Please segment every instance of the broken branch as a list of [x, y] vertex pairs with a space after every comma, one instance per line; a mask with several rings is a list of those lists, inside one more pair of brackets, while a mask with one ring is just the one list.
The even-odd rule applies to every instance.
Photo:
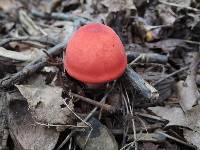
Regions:
[[[20, 71], [12, 75], [13, 76], [6, 77], [0, 80], [0, 87], [3, 88], [7, 88], [21, 81], [29, 75], [34, 73], [38, 70], [45, 66], [46, 63], [48, 58], [46, 55], [47, 54], [44, 54], [37, 58], [27, 65]], [[63, 49], [66, 45], [66, 43], [64, 42], [62, 43], [60, 43], [53, 47], [48, 50], [48, 54], [51, 56], [59, 54]]]
[[70, 93], [70, 95], [72, 95], [74, 97], [78, 98], [83, 101], [96, 106], [97, 107], [99, 107], [103, 109], [112, 113], [116, 111], [116, 108], [110, 105], [101, 103], [101, 102], [96, 101], [89, 98], [84, 97], [80, 95], [74, 93]]

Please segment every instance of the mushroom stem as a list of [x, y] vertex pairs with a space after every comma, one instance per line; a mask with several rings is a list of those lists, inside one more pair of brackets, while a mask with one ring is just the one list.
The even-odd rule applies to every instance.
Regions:
[[101, 88], [106, 84], [102, 83], [97, 84], [89, 83], [85, 83], [85, 85], [86, 85], [88, 89], [97, 89]]

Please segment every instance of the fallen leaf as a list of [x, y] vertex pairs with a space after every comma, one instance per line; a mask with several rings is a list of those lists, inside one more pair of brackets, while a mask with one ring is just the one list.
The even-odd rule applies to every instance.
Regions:
[[84, 148], [86, 150], [116, 150], [118, 149], [118, 145], [116, 141], [114, 136], [110, 132], [107, 127], [102, 124], [97, 119], [93, 118], [92, 117], [89, 121], [93, 129], [89, 137], [86, 145], [85, 144], [87, 137], [91, 130], [90, 128], [88, 129], [84, 132], [80, 133], [76, 135], [75, 139], [77, 143], [81, 148], [82, 149]]
[[147, 142], [143, 144], [144, 148], [144, 150], [157, 150], [159, 146], [160, 145], [156, 145], [153, 143]]
[[20, 7], [22, 6], [20, 2], [17, 0], [0, 0], [0, 9], [6, 12], [9, 12], [11, 10], [15, 10]]
[[174, 15], [170, 12], [172, 11], [170, 7], [162, 4], [158, 5], [157, 5], [156, 9], [157, 9], [159, 17], [161, 20], [162, 21], [162, 25], [171, 25], [175, 22], [176, 18], [175, 15]]
[[[167, 138], [159, 133], [155, 132], [153, 133], [138, 133], [137, 135], [138, 141], [155, 142], [161, 142], [167, 140], [165, 139]], [[128, 135], [128, 139], [126, 140], [131, 141], [134, 139], [134, 135]]]
[[30, 78], [29, 77], [28, 84], [36, 87], [45, 86], [46, 85], [46, 81], [45, 83], [47, 77], [43, 74], [41, 73], [36, 73], [38, 74], [33, 74]]
[[198, 105], [196, 106], [195, 106], [190, 110], [185, 113], [186, 119], [186, 126], [190, 128], [192, 130], [188, 130], [184, 129], [183, 132], [184, 130], [184, 136], [187, 140], [188, 141], [199, 148], [197, 149], [200, 149], [200, 141], [199, 143], [200, 139], [200, 106]]
[[61, 96], [62, 92], [62, 88], [53, 86], [43, 85], [39, 86], [29, 85], [16, 85], [16, 86], [24, 97], [26, 98], [30, 109], [32, 114], [36, 121], [41, 122], [47, 124], [54, 124], [69, 125], [73, 123], [73, 117], [74, 119], [72, 112], [67, 108], [70, 107], [72, 111], [73, 109], [73, 104], [70, 100], [68, 106], [68, 107], [66, 107]]
[[200, 149], [200, 142], [199, 144], [200, 138], [200, 105], [198, 105], [191, 108], [193, 109], [189, 110], [188, 110], [184, 113], [182, 109], [179, 107], [171, 107], [167, 106], [163, 107], [156, 106], [158, 107], [149, 107], [149, 109], [159, 116], [160, 116], [165, 119], [169, 120], [169, 124], [166, 126], [173, 125], [184, 126], [188, 128], [190, 129], [188, 129], [184, 128], [183, 131], [185, 139], [189, 142], [196, 146]]
[[158, 41], [159, 42], [149, 43], [145, 43], [146, 46], [151, 49], [157, 49], [157, 48], [161, 49], [165, 52], [170, 52], [174, 51], [177, 47], [187, 48], [188, 50], [190, 49], [183, 40], [177, 39], [171, 39], [167, 38], [169, 39]]
[[136, 10], [136, 8], [133, 2], [133, 0], [104, 0], [100, 3], [102, 4], [106, 7], [108, 8], [109, 12], [117, 12], [123, 10]]
[[53, 128], [49, 128], [42, 126], [36, 124], [33, 119], [31, 114], [28, 110], [28, 105], [26, 101], [22, 100], [16, 100], [11, 102], [9, 106], [9, 122], [8, 120], [10, 135], [14, 142], [17, 149], [26, 150], [24, 149], [34, 150], [32, 149], [48, 150], [52, 150], [55, 146], [58, 140], [59, 136], [59, 132], [58, 132]]
[[196, 84], [196, 76], [198, 68], [199, 61], [200, 55], [197, 53], [193, 53], [193, 57], [192, 62], [189, 69], [187, 77], [185, 81], [179, 81], [177, 84], [177, 91], [179, 98], [179, 102], [183, 110], [186, 111], [192, 109], [192, 108], [196, 103], [197, 105], [198, 96], [199, 98], [199, 93], [198, 88]]
[[160, 116], [164, 119], [169, 120], [169, 124], [168, 122], [167, 126], [174, 125], [185, 126], [185, 116], [183, 110], [179, 107], [172, 107], [168, 106], [162, 107], [158, 106], [156, 107], [149, 107], [149, 109], [153, 111], [156, 115]]
[[185, 81], [179, 81], [177, 84], [178, 93], [179, 97], [179, 102], [183, 110], [186, 111], [192, 109], [192, 108], [197, 102], [198, 94], [198, 90], [196, 84], [195, 82], [194, 84], [194, 80], [190, 79], [193, 77], [189, 76], [188, 76]]

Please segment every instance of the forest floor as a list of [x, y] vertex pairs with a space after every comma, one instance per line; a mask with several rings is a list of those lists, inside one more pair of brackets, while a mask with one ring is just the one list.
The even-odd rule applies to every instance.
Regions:
[[[191, 150], [200, 149], [200, 95], [199, 91], [200, 83], [200, 0], [194, 0], [28, 0], [0, 0], [0, 150], [11, 149], [30, 150], [77, 150], [81, 149], [92, 150]], [[124, 46], [128, 60], [128, 65], [123, 75], [118, 79], [108, 83], [101, 89], [90, 89], [84, 84], [69, 76], [62, 65], [69, 38], [78, 28], [89, 23], [101, 23], [111, 27], [119, 36]]]

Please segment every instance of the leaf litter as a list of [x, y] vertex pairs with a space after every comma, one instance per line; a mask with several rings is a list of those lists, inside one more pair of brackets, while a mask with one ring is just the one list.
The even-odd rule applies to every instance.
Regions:
[[[0, 93], [1, 97], [0, 108], [0, 149], [81, 149], [107, 149], [111, 150], [120, 149], [146, 149], [150, 150], [171, 149], [177, 150], [182, 149], [200, 149], [199, 128], [199, 116], [200, 112], [199, 105], [199, 34], [199, 20], [200, 5], [197, 0], [124, 0], [71, 0], [67, 1], [55, 0], [37, 0], [33, 1], [13, 0], [4, 1], [0, 0]], [[88, 89], [84, 84], [70, 77], [63, 68], [63, 58], [66, 46], [71, 35], [81, 26], [93, 22], [103, 23], [113, 28], [124, 44], [129, 63], [125, 74], [115, 82], [111, 82], [99, 90]]]

